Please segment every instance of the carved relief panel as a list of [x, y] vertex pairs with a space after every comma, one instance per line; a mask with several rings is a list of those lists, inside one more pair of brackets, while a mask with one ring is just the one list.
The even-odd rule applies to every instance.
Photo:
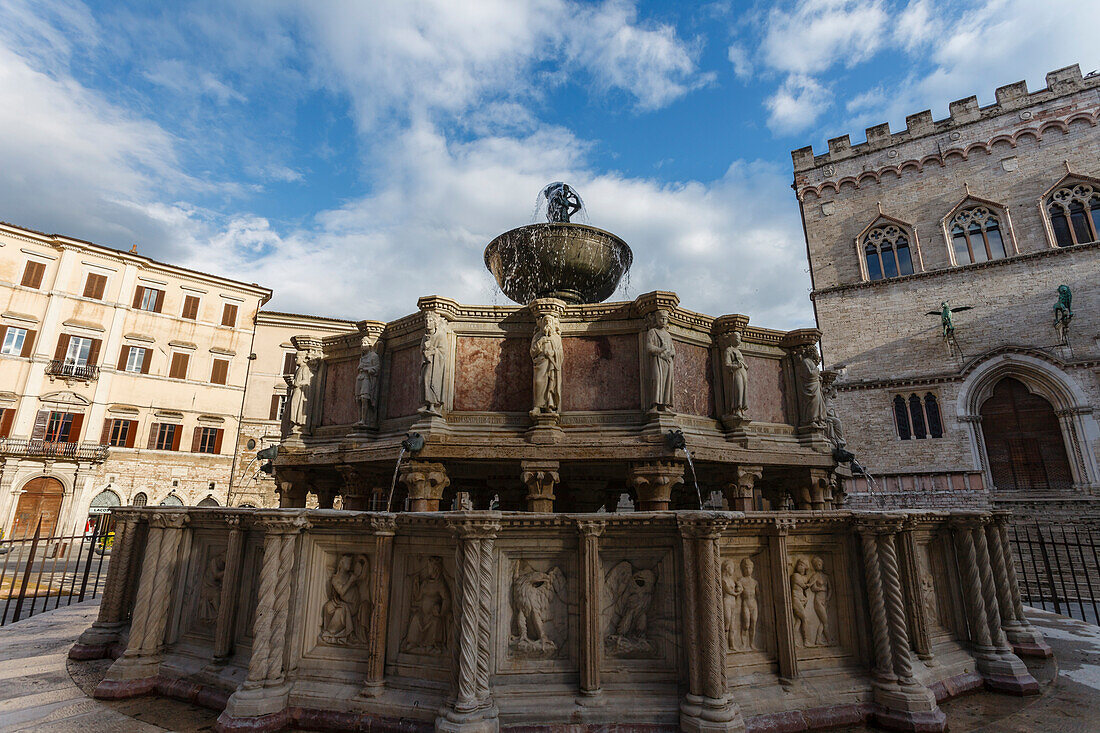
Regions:
[[727, 545], [723, 548], [720, 566], [720, 582], [722, 594], [723, 636], [727, 653], [727, 666], [744, 672], [751, 671], [751, 666], [757, 664], [769, 665], [775, 659], [774, 618], [770, 560], [765, 545], [755, 543]]
[[952, 637], [952, 614], [956, 611], [950, 589], [961, 587], [951, 580], [954, 569], [944, 562], [944, 556], [941, 550], [943, 542], [927, 533], [918, 533], [915, 537], [917, 549], [916, 555], [920, 601], [930, 638]]
[[564, 554], [548, 555], [505, 551], [498, 580], [498, 607], [497, 652], [499, 672], [552, 671], [567, 672], [575, 667], [578, 638], [578, 610], [577, 577], [574, 557]]
[[387, 673], [441, 680], [449, 679], [455, 640], [455, 609], [458, 601], [453, 547], [420, 542], [414, 546], [400, 541], [395, 552], [387, 646]]
[[852, 608], [849, 577], [843, 551], [837, 545], [791, 542], [789, 548], [787, 574], [790, 588], [793, 635], [799, 659], [829, 658], [851, 654], [855, 647], [853, 628], [855, 618]]
[[675, 668], [678, 636], [674, 553], [671, 548], [655, 552], [612, 550], [605, 552], [601, 549], [601, 620], [604, 668], [612, 670], [634, 666], [648, 670]]
[[243, 647], [250, 650], [251, 646], [258, 599], [260, 569], [263, 561], [263, 532], [259, 530], [251, 530], [247, 536], [241, 572], [241, 581], [238, 600], [238, 612], [236, 617], [235, 648]]
[[181, 634], [197, 636], [208, 641], [212, 641], [220, 609], [220, 598], [226, 560], [226, 547], [224, 536], [197, 529], [193, 537], [187, 573], [184, 580], [184, 593], [185, 603], [181, 604], [181, 613], [178, 623]]

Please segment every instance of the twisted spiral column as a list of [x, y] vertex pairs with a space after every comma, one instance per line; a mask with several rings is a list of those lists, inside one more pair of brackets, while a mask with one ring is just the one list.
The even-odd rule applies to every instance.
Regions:
[[163, 531], [159, 554], [157, 560], [156, 583], [150, 603], [150, 622], [141, 648], [143, 652], [155, 652], [163, 643], [169, 602], [174, 584], [174, 570], [177, 563], [177, 553], [182, 537], [182, 521], [179, 525], [167, 527]]
[[1007, 639], [1001, 627], [1001, 618], [999, 610], [999, 600], [991, 566], [990, 557], [983, 523], [974, 527], [972, 531], [975, 541], [976, 555], [981, 583], [983, 599], [986, 611], [986, 618], [992, 643], [999, 650], [1011, 651]]
[[115, 624], [122, 620], [122, 604], [133, 551], [133, 534], [132, 526], [135, 520], [127, 517], [117, 521], [112, 551], [112, 561], [109, 565], [105, 588], [96, 622], [100, 625]]
[[1007, 531], [1007, 522], [1004, 516], [997, 517], [994, 524], [999, 540], [998, 544], [1005, 559], [1005, 566], [1014, 620], [1027, 627], [1031, 626], [1024, 613], [1015, 567], [1011, 557], [1010, 546]]
[[275, 604], [270, 633], [271, 642], [265, 678], [269, 686], [282, 682], [284, 668], [284, 654], [287, 623], [292, 582], [296, 536], [292, 534], [280, 535], [279, 558], [279, 570], [275, 587]]
[[955, 541], [962, 572], [963, 591], [968, 611], [968, 622], [973, 643], [987, 647], [992, 646], [982, 589], [981, 574], [977, 564], [975, 545], [970, 524], [960, 524], [955, 527]]
[[702, 598], [701, 603], [708, 613], [704, 628], [702, 682], [705, 696], [714, 700], [724, 699], [727, 695], [726, 668], [726, 648], [723, 636], [722, 600], [720, 572], [720, 550], [717, 536], [709, 536], [700, 540], [700, 554], [706, 558], [704, 571], [701, 581]]
[[245, 687], [250, 688], [260, 687], [265, 679], [271, 658], [273, 641], [272, 630], [275, 615], [276, 589], [278, 582], [281, 542], [279, 536], [269, 532], [265, 538], [259, 583], [256, 615], [253, 630], [252, 653], [249, 664], [249, 670]]
[[460, 711], [469, 711], [477, 708], [477, 678], [478, 652], [477, 648], [479, 595], [477, 591], [480, 577], [480, 565], [478, 547], [480, 540], [473, 538], [459, 540], [459, 585], [461, 589], [459, 601], [460, 618], [459, 622], [458, 669], [458, 693], [455, 708]]
[[477, 673], [479, 703], [490, 704], [489, 676], [490, 672], [490, 647], [492, 612], [491, 608], [493, 577], [493, 562], [494, 538], [490, 535], [480, 540], [480, 562], [478, 624], [479, 635]]
[[1011, 596], [1010, 585], [1005, 554], [1002, 545], [998, 526], [995, 522], [991, 522], [985, 526], [986, 540], [988, 547], [996, 588], [1002, 625], [1016, 625], [1016, 620]]
[[144, 555], [138, 587], [136, 594], [129, 641], [126, 653], [130, 654], [140, 649], [144, 643], [150, 622], [151, 604], [156, 583], [157, 565], [164, 529], [150, 527]]
[[893, 533], [879, 536], [880, 552], [880, 562], [889, 630], [891, 640], [894, 671], [902, 684], [913, 684], [913, 671], [909, 648], [903, 591], [901, 583], [898, 561]]
[[880, 679], [891, 681], [896, 678], [893, 671], [890, 635], [883, 592], [876, 532], [871, 527], [860, 527], [860, 533], [868, 588], [869, 606], [872, 624], [872, 639], [875, 658], [875, 673]]

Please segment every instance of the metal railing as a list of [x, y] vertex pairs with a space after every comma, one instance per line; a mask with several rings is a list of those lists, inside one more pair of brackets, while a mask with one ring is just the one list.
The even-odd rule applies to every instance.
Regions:
[[113, 535], [111, 514], [93, 516], [91, 531], [81, 534], [58, 536], [41, 536], [41, 520], [31, 538], [0, 540], [0, 626], [18, 621], [43, 612], [98, 597], [105, 586]]
[[44, 457], [79, 459], [97, 462], [105, 461], [109, 454], [109, 447], [91, 443], [76, 443], [29, 439], [0, 438], [0, 455], [11, 456]]
[[1010, 533], [1021, 596], [1025, 603], [1094, 624], [1100, 623], [1100, 550], [1095, 533], [1087, 527], [1036, 524], [1032, 525], [1013, 525]]
[[55, 359], [50, 361], [47, 366], [45, 371], [47, 375], [87, 381], [96, 380], [99, 375], [99, 367], [96, 365], [79, 365]]

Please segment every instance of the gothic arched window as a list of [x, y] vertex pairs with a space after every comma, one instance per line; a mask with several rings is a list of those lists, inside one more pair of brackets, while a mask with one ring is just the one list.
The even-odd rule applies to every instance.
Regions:
[[888, 223], [874, 227], [861, 237], [860, 241], [866, 264], [868, 280], [886, 279], [910, 274], [914, 272], [910, 247], [912, 238], [908, 232], [896, 224]]
[[936, 396], [930, 392], [922, 396], [915, 393], [906, 396], [896, 395], [893, 401], [894, 418], [898, 436], [902, 440], [933, 438], [941, 438], [943, 434], [941, 417]]
[[143, 492], [138, 492], [133, 498], [133, 506], [138, 507], [143, 507], [147, 505], [148, 501], [147, 495]]
[[1056, 245], [1062, 247], [1094, 242], [1100, 238], [1100, 187], [1084, 182], [1066, 182], [1048, 196], [1045, 203]]
[[948, 222], [956, 263], [960, 265], [987, 261], [1006, 257], [1007, 253], [999, 216], [987, 206], [980, 205], [961, 209]]

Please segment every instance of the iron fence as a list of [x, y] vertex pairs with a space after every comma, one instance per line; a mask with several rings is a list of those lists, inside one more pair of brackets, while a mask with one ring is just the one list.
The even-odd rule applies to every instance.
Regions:
[[41, 536], [41, 519], [32, 537], [0, 540], [0, 626], [28, 618], [33, 615], [97, 597], [103, 591], [114, 536], [111, 514], [99, 514], [92, 517], [85, 533], [60, 536]]
[[1100, 551], [1096, 535], [1090, 528], [1071, 525], [1012, 525], [1011, 540], [1021, 596], [1025, 603], [1094, 624], [1100, 622]]
[[60, 442], [35, 439], [0, 438], [0, 455], [64, 458], [89, 460], [97, 462], [103, 462], [109, 455], [109, 447], [91, 443], [82, 443]]

